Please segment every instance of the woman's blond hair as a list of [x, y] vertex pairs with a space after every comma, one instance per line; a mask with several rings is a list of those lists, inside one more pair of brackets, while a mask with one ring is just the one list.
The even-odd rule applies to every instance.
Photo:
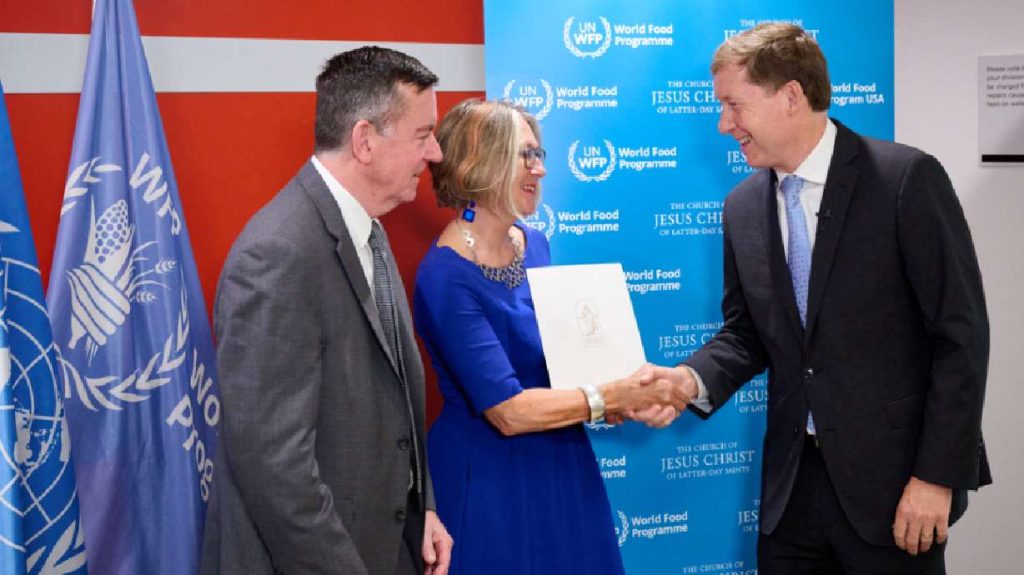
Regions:
[[518, 117], [525, 119], [539, 142], [540, 138], [539, 126], [533, 116], [510, 102], [469, 99], [456, 105], [447, 113], [438, 126], [436, 136], [443, 153], [443, 161], [429, 165], [439, 206], [461, 209], [473, 201], [483, 207], [522, 217], [517, 211], [513, 201], [516, 182], [522, 159], [520, 154], [523, 146], [520, 135]]

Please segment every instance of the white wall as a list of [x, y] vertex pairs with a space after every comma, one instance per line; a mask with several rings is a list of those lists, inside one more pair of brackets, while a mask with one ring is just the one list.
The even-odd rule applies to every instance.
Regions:
[[983, 426], [995, 483], [971, 496], [969, 512], [952, 530], [947, 563], [949, 573], [999, 574], [1024, 572], [1024, 545], [1019, 540], [1016, 519], [1024, 510], [1024, 451], [1020, 437], [1024, 432], [1020, 414], [1024, 401], [1024, 233], [1024, 166], [979, 167], [978, 142], [978, 55], [1024, 54], [1024, 3], [1020, 0], [895, 0], [895, 139], [930, 152], [945, 165], [958, 192], [972, 230], [984, 279], [991, 325], [991, 357]]

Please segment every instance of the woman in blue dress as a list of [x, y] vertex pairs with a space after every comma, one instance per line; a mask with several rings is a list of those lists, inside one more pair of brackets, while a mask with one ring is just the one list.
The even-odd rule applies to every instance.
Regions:
[[664, 380], [646, 384], [645, 367], [629, 378], [579, 390], [551, 390], [525, 269], [551, 263], [546, 236], [517, 221], [537, 210], [540, 192], [539, 180], [546, 174], [537, 123], [530, 115], [508, 103], [470, 100], [453, 107], [436, 130], [445, 159], [431, 168], [439, 204], [458, 211], [418, 267], [413, 317], [438, 377], [445, 404], [428, 437], [428, 455], [439, 515], [455, 540], [450, 574], [622, 574], [623, 569], [608, 500], [593, 452], [581, 424], [608, 415], [646, 409], [648, 424], [667, 425], [688, 400]]

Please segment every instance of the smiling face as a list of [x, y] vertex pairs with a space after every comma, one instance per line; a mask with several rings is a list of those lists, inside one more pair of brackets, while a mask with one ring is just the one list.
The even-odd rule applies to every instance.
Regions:
[[412, 201], [415, 197], [420, 175], [430, 163], [439, 162], [442, 158], [441, 150], [433, 132], [437, 120], [436, 99], [433, 89], [418, 90], [413, 86], [406, 84], [398, 84], [397, 91], [402, 103], [399, 107], [401, 113], [380, 129], [373, 128], [373, 176], [373, 184], [370, 215], [374, 217], [387, 213], [402, 203]]
[[723, 67], [713, 76], [714, 93], [723, 106], [718, 126], [719, 131], [736, 139], [750, 166], [760, 168], [775, 168], [789, 172], [794, 171], [802, 160], [797, 142], [803, 142], [798, 136], [799, 124], [794, 114], [793, 97], [793, 87], [787, 84], [774, 91], [750, 82], [744, 67], [732, 64]]
[[[517, 158], [518, 171], [513, 192], [513, 199], [512, 203], [521, 218], [532, 214], [536, 211], [540, 198], [540, 179], [547, 175], [542, 159], [536, 158], [528, 168], [525, 158]], [[536, 136], [527, 121], [520, 114], [516, 114], [519, 133], [520, 150], [540, 147]]]

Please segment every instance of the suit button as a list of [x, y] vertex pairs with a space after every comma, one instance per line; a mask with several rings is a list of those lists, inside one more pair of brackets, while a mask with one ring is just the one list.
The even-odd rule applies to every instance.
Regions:
[[401, 451], [409, 450], [411, 446], [410, 440], [406, 437], [401, 437], [397, 442], [397, 446]]
[[398, 509], [395, 513], [395, 518], [398, 523], [404, 523], [406, 518], [406, 513], [404, 509]]
[[813, 378], [814, 374], [814, 370], [811, 368], [806, 368], [804, 371], [804, 380], [810, 380]]
[[798, 435], [800, 430], [799, 427], [794, 427], [793, 430], [793, 435]]

